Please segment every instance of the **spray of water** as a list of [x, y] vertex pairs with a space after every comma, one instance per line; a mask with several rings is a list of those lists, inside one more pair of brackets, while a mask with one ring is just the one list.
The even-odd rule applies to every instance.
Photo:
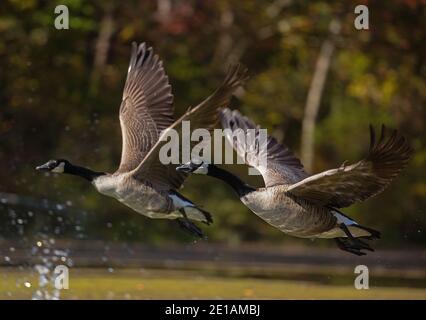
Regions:
[[69, 251], [66, 249], [58, 249], [55, 245], [55, 240], [46, 236], [42, 236], [42, 239], [38, 240], [32, 249], [31, 253], [34, 257], [37, 263], [34, 265], [33, 270], [36, 274], [38, 278], [38, 283], [32, 296], [32, 300], [59, 300], [60, 298], [61, 289], [56, 286], [56, 281], [55, 267], [59, 265], [64, 265], [68, 267], [71, 267], [73, 263], [71, 258], [69, 256]]

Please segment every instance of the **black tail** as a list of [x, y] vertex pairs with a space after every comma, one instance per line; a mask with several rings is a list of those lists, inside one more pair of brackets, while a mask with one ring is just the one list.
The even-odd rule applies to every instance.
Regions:
[[[179, 208], [178, 211], [181, 212], [183, 217], [189, 219], [202, 222], [208, 225], [214, 222], [213, 221], [212, 215], [208, 212], [202, 209], [197, 206], [191, 201], [185, 197], [181, 194], [174, 190], [170, 190], [170, 195], [171, 193], [173, 201], [180, 201], [176, 205], [177, 208]], [[173, 199], [174, 195], [176, 197]]]
[[176, 219], [182, 229], [186, 231], [190, 234], [200, 238], [202, 239], [206, 239], [206, 237], [202, 230], [196, 225], [192, 222], [186, 218], [179, 218], [177, 219]]
[[380, 239], [381, 237], [381, 232], [377, 230], [367, 227], [358, 224], [351, 227], [353, 227], [360, 228], [358, 229], [364, 230], [370, 233], [370, 235], [368, 236], [361, 236], [360, 238], [364, 239], [373, 240]]
[[213, 223], [213, 220], [212, 215], [208, 212], [204, 210], [199, 207], [196, 207], [198, 210], [202, 212], [206, 220], [202, 222], [208, 225], [211, 225], [209, 224]]

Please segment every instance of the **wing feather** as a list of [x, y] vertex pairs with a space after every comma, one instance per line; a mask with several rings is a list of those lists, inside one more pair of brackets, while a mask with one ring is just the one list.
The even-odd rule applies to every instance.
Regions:
[[[266, 188], [280, 184], [292, 184], [305, 178], [309, 175], [304, 171], [303, 166], [300, 161], [292, 152], [289, 148], [284, 145], [278, 143], [274, 137], [268, 135], [266, 139], [266, 149], [259, 148], [258, 145], [261, 141], [256, 142], [254, 139], [249, 139], [249, 129], [254, 129], [257, 138], [260, 127], [236, 110], [224, 109], [221, 113], [221, 123], [224, 129], [230, 129], [232, 132], [225, 132], [228, 141], [240, 157], [244, 159], [246, 164], [259, 170], [264, 180]], [[236, 135], [239, 129], [247, 136], [246, 143], [240, 143]], [[258, 158], [264, 155], [265, 150], [266, 152], [267, 167], [262, 167], [259, 163]]]
[[[177, 131], [181, 137], [183, 121], [190, 121], [191, 129], [204, 128], [211, 131], [219, 121], [219, 111], [223, 108], [227, 107], [235, 90], [242, 85], [247, 79], [247, 69], [238, 63], [230, 68], [224, 81], [218, 89], [209, 97], [194, 108], [190, 108], [176, 121], [168, 128]], [[185, 179], [188, 175], [184, 173], [175, 171], [177, 164], [170, 164], [164, 165], [159, 160], [159, 152], [161, 148], [168, 141], [160, 138], [136, 169], [132, 172], [137, 179], [148, 180], [158, 188], [165, 189], [175, 189], [180, 187]]]
[[164, 70], [162, 62], [154, 52], [152, 48], [143, 43], [138, 46], [132, 42], [132, 50], [126, 82], [124, 87], [122, 103], [121, 103], [119, 115], [122, 134], [122, 154], [119, 168], [116, 172], [127, 172], [136, 168], [158, 139], [162, 131], [173, 123], [173, 97], [167, 75]]
[[340, 208], [349, 206], [356, 202], [365, 200], [383, 191], [397, 176], [407, 165], [413, 150], [408, 144], [405, 138], [395, 130], [391, 131], [390, 137], [386, 140], [386, 127], [382, 126], [380, 137], [377, 142], [375, 132], [372, 126], [370, 126], [370, 145], [369, 152], [366, 158], [352, 165], [348, 166], [344, 164], [339, 168], [326, 171], [309, 177], [289, 187], [287, 192], [295, 196], [309, 201], [317, 205], [330, 206]]

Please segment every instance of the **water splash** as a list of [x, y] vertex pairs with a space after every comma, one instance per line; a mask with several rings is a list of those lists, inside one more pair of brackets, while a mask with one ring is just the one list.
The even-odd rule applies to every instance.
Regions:
[[64, 265], [68, 267], [72, 267], [72, 260], [69, 256], [69, 251], [67, 250], [59, 249], [55, 247], [55, 240], [46, 236], [42, 236], [42, 239], [38, 240], [33, 247], [31, 252], [37, 262], [33, 267], [34, 271], [38, 276], [38, 286], [32, 297], [33, 300], [59, 300], [60, 296], [61, 290], [55, 286], [56, 275], [54, 272], [56, 266], [60, 265]]

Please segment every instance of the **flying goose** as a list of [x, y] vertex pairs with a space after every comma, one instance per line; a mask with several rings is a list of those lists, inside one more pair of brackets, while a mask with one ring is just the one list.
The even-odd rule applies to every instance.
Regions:
[[173, 117], [173, 97], [167, 75], [164, 70], [162, 62], [151, 47], [147, 47], [145, 43], [138, 45], [132, 42], [132, 51], [119, 114], [122, 136], [122, 153], [119, 168], [113, 174], [94, 171], [90, 169], [74, 165], [64, 159], [51, 160], [35, 169], [39, 170], [69, 174], [81, 177], [91, 182], [100, 194], [115, 198], [135, 211], [150, 218], [169, 219], [176, 219], [182, 227], [198, 236], [203, 237], [202, 230], [189, 220], [199, 221], [210, 225], [212, 221], [211, 215], [194, 204], [176, 191], [182, 184], [188, 174], [174, 170], [176, 166], [172, 164], [166, 165], [162, 164], [159, 159], [160, 148], [168, 141], [160, 139], [165, 129], [176, 129], [180, 135], [183, 121], [190, 121], [192, 129], [201, 128], [212, 129], [219, 120], [218, 110], [227, 106], [233, 93], [246, 79], [246, 69], [239, 64], [230, 68], [222, 85], [210, 96], [196, 107], [188, 109], [185, 114], [175, 121]]
[[[245, 159], [246, 164], [259, 170], [264, 180], [265, 187], [257, 189], [248, 185], [231, 173], [212, 164], [191, 162], [178, 167], [178, 172], [205, 174], [223, 180], [235, 190], [243, 204], [268, 223], [289, 235], [305, 238], [334, 238], [339, 248], [357, 255], [366, 255], [362, 250], [375, 251], [361, 239], [380, 239], [380, 232], [361, 225], [338, 210], [367, 199], [383, 191], [407, 164], [413, 151], [402, 136], [395, 130], [391, 130], [390, 137], [385, 139], [387, 130], [382, 126], [380, 138], [377, 142], [374, 129], [370, 126], [370, 149], [366, 158], [352, 165], [346, 165], [310, 176], [305, 172], [301, 163], [286, 146], [279, 144], [273, 137], [267, 136], [267, 167], [258, 166], [254, 152], [244, 152], [251, 149], [239, 143], [228, 130], [226, 137], [240, 157]], [[221, 114], [222, 126], [234, 132], [239, 129], [245, 132], [249, 129], [255, 129], [257, 135], [259, 127], [235, 110], [224, 109]]]

